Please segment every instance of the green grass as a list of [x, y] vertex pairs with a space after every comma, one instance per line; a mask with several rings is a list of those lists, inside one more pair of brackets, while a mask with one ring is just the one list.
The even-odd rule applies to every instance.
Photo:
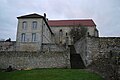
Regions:
[[98, 75], [94, 73], [83, 70], [77, 69], [37, 69], [35, 70], [31, 70], [27, 71], [23, 70], [21, 71], [5, 72], [0, 72], [0, 80], [102, 80], [102, 78]]

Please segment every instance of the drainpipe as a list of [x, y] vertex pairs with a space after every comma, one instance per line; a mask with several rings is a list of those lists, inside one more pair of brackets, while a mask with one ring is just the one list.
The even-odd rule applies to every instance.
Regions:
[[42, 19], [42, 29], [41, 40], [41, 51], [43, 51], [43, 43], [42, 45], [43, 41], [43, 26], [44, 24]]

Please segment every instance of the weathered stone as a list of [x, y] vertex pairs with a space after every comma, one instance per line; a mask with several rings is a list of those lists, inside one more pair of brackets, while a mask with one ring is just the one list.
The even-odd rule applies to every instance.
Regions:
[[10, 64], [13, 68], [18, 69], [34, 68], [63, 68], [68, 67], [69, 69], [70, 65], [70, 59], [69, 54], [70, 56], [69, 52], [48, 52], [50, 53], [46, 52], [26, 52], [22, 51], [21, 52], [19, 51], [14, 52], [16, 51], [10, 51], [12, 52], [8, 51], [7, 52], [5, 51], [1, 52], [0, 53], [0, 68], [5, 69], [9, 67]]
[[98, 54], [101, 54], [106, 56], [107, 57], [110, 52], [111, 51], [118, 52], [120, 55], [120, 37], [85, 37], [81, 39], [74, 44], [74, 46], [76, 50], [77, 54], [80, 54], [83, 60], [85, 65], [88, 66], [92, 61], [93, 60], [97, 57]]

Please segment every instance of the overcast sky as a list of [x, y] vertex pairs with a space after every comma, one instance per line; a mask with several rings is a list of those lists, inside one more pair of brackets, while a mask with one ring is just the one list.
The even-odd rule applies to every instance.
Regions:
[[119, 36], [120, 38], [120, 0], [0, 0], [0, 39], [4, 39], [11, 38], [12, 40], [16, 40], [17, 21], [17, 19], [16, 17], [27, 14], [32, 13], [37, 13], [42, 15], [45, 13], [46, 13], [49, 20], [52, 19], [93, 19], [97, 26], [98, 31], [99, 29], [100, 36], [109, 36], [113, 37], [114, 36]]

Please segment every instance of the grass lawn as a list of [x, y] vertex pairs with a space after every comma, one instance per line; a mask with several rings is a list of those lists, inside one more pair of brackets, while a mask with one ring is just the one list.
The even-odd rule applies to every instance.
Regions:
[[102, 78], [98, 75], [94, 73], [89, 72], [84, 70], [76, 69], [36, 69], [34, 70], [24, 70], [20, 71], [6, 72], [0, 72], [0, 80], [102, 80]]

